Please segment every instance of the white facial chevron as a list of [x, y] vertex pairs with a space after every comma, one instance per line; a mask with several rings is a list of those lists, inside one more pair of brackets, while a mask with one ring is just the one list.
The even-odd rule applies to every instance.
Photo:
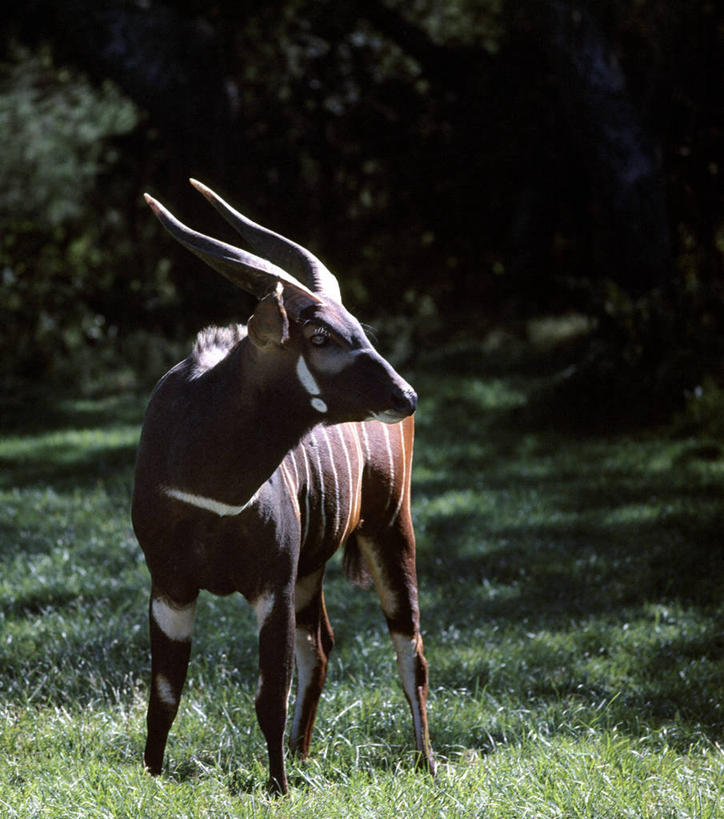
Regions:
[[296, 368], [297, 375], [302, 385], [307, 392], [312, 397], [310, 402], [313, 408], [321, 413], [327, 412], [327, 405], [320, 397], [321, 391], [303, 356], [300, 356], [297, 363]]

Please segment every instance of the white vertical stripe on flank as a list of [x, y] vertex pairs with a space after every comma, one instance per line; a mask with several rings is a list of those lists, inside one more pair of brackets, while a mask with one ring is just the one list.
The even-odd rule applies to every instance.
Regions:
[[317, 464], [318, 472], [317, 478], [319, 482], [317, 487], [310, 487], [310, 491], [317, 490], [318, 498], [318, 504], [320, 512], [320, 540], [324, 538], [326, 528], [325, 491], [323, 476], [323, 471], [319, 444], [312, 431], [310, 437], [314, 442], [313, 451], [314, 451]]
[[389, 507], [393, 499], [395, 476], [394, 455], [392, 450], [388, 425], [384, 424], [381, 424], [385, 439], [388, 456], [389, 468], [389, 492], [386, 504], [385, 505], [385, 512]]
[[310, 473], [306, 450], [303, 442], [300, 447], [302, 454], [305, 475], [304, 488], [304, 511], [302, 523], [303, 524], [302, 539], [301, 541], [302, 545], [306, 542], [309, 530], [310, 520]]
[[352, 466], [344, 435], [344, 429], [342, 425], [336, 427], [339, 433], [340, 441], [344, 453], [347, 469], [348, 489], [345, 497], [345, 492], [340, 492], [340, 498], [339, 502], [345, 506], [347, 511], [345, 524], [341, 534], [341, 541], [347, 536], [352, 516], [353, 506], [355, 502], [355, 496], [353, 482]]
[[340, 524], [340, 512], [339, 507], [340, 503], [339, 492], [339, 482], [334, 457], [334, 453], [329, 436], [325, 427], [321, 427], [327, 446], [334, 483], [334, 517], [333, 530], [335, 537], [338, 533]]
[[364, 450], [364, 456], [365, 460], [369, 460], [370, 456], [370, 447], [368, 435], [367, 430], [367, 424], [363, 422], [357, 425], [361, 431], [362, 435], [362, 439]]
[[407, 488], [406, 484], [407, 478], [406, 453], [404, 439], [404, 432], [402, 424], [397, 424], [400, 434], [400, 459], [402, 466], [402, 475], [400, 495], [393, 515], [391, 520], [395, 520], [399, 513], [404, 499], [406, 495]]
[[299, 475], [297, 467], [296, 461], [293, 450], [290, 450], [287, 454], [288, 459], [289, 459], [294, 470], [296, 491], [298, 492], [299, 482]]
[[297, 519], [300, 520], [300, 512], [296, 488], [288, 469], [284, 460], [280, 464], [280, 470], [289, 495], [294, 507]]
[[359, 433], [359, 423], [350, 425], [352, 431], [357, 453], [357, 483], [355, 489], [355, 519], [358, 520], [361, 516], [362, 490], [362, 483], [364, 471], [364, 458]]

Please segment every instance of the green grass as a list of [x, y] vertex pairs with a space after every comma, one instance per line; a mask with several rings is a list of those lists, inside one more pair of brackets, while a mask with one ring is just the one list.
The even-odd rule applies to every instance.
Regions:
[[438, 353], [414, 379], [420, 393], [414, 491], [423, 628], [431, 675], [430, 724], [441, 772], [435, 782], [413, 770], [410, 723], [381, 616], [371, 593], [348, 586], [336, 559], [330, 566], [326, 598], [337, 638], [309, 762], [289, 761], [291, 795], [275, 801], [265, 791], [267, 754], [254, 716], [256, 653], [253, 613], [238, 598], [201, 597], [187, 689], [169, 743], [164, 776], [152, 780], [141, 768], [149, 664], [146, 625], [148, 575], [128, 522], [132, 469], [143, 401], [125, 397], [5, 408], [0, 445], [0, 811], [6, 816], [109, 817], [202, 816], [409, 817], [709, 817], [724, 816], [724, 605], [724, 451], [719, 440], [679, 431], [585, 435], [561, 418], [530, 411], [530, 394], [550, 378], [540, 361], [515, 367], [473, 348]]

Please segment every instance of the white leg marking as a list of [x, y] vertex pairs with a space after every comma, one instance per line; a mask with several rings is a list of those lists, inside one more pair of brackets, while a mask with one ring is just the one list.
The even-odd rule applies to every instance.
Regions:
[[221, 517], [226, 516], [234, 516], [239, 514], [253, 504], [257, 496], [256, 492], [246, 503], [237, 506], [229, 505], [210, 498], [170, 487], [162, 487], [162, 490], [166, 495], [184, 503], [197, 507], [216, 514]]
[[258, 631], [260, 631], [271, 613], [274, 603], [274, 595], [270, 592], [265, 592], [260, 595], [253, 601], [252, 605], [255, 611], [257, 617]]
[[162, 598], [154, 598], [151, 605], [151, 611], [154, 620], [166, 637], [174, 641], [185, 641], [190, 639], [194, 622], [196, 607], [196, 600], [185, 607], [179, 608], [172, 606]]
[[313, 397], [310, 402], [311, 406], [316, 410], [321, 413], [326, 413], [328, 408], [325, 402], [321, 398], [317, 397]]
[[172, 687], [165, 675], [160, 673], [156, 675], [155, 684], [158, 697], [165, 705], [174, 706], [178, 703]]
[[403, 687], [411, 706], [418, 751], [425, 752], [424, 741], [422, 734], [422, 719], [416, 683], [415, 668], [416, 644], [414, 639], [398, 633], [392, 633], [391, 637], [397, 656], [397, 664]]

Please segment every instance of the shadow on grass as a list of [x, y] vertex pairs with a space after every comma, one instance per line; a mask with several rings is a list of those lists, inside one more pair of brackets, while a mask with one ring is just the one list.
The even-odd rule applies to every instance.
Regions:
[[127, 443], [89, 444], [87, 449], [80, 451], [78, 445], [60, 445], [50, 442], [44, 446], [34, 448], [32, 454], [18, 454], [14, 456], [0, 456], [0, 489], [25, 489], [33, 487], [46, 487], [58, 492], [91, 487], [100, 483], [113, 483], [119, 480], [130, 483], [136, 455], [137, 443]]
[[0, 398], [0, 427], [4, 435], [15, 434], [32, 435], [53, 431], [63, 431], [112, 426], [119, 424], [140, 424], [148, 397], [129, 393], [121, 393], [100, 398], [87, 398], [65, 395], [49, 397], [45, 391], [34, 394], [25, 392], [19, 395], [8, 395]]
[[[424, 374], [417, 385], [421, 396], [413, 491], [418, 540], [418, 566], [426, 644], [435, 648], [440, 665], [431, 667], [431, 680], [447, 689], [478, 691], [506, 700], [516, 691], [520, 709], [569, 700], [612, 701], [608, 719], [641, 736], [673, 721], [683, 727], [679, 744], [684, 750], [698, 731], [714, 742], [724, 737], [724, 714], [720, 703], [724, 680], [724, 616], [721, 605], [724, 582], [724, 464], [720, 445], [668, 438], [660, 432], [582, 432], [584, 424], [550, 416], [551, 406], [528, 400], [550, 376], [550, 368], [521, 367], [507, 378], [485, 355], [469, 355], [435, 379]], [[658, 625], [659, 612], [677, 612], [671, 626]]]
[[37, 400], [5, 398], [0, 404], [1, 429], [5, 438], [0, 456], [0, 489], [48, 488], [58, 492], [91, 487], [97, 484], [122, 480], [128, 482], [133, 467], [144, 403], [135, 396], [125, 394], [101, 399], [62, 399], [50, 403], [46, 397]]

